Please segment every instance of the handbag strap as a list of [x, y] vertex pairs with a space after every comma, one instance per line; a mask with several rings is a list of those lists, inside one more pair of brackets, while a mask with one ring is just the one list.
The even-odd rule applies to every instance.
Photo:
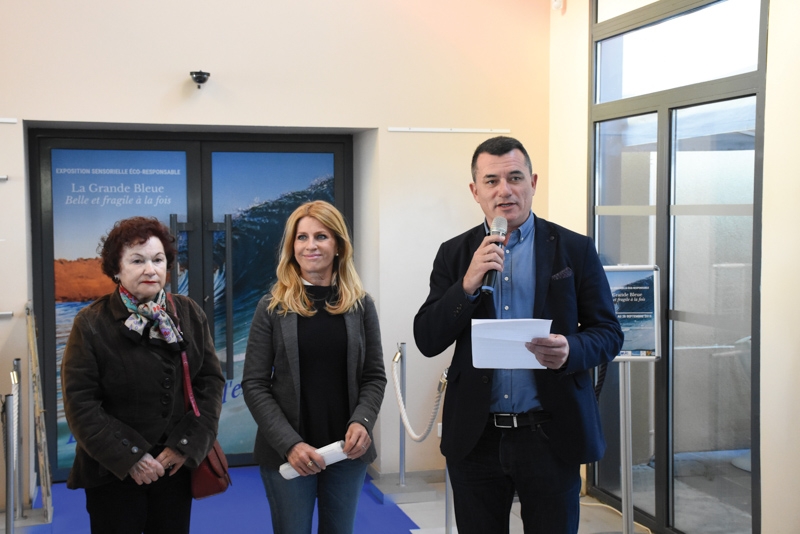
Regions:
[[[185, 350], [181, 352], [182, 367], [183, 369], [184, 395], [184, 405], [185, 411], [189, 411], [189, 407], [190, 405], [196, 417], [200, 417], [200, 413], [195, 399], [191, 382], [188, 360], [188, 358]], [[176, 325], [180, 331], [180, 322], [176, 306], [171, 293], [166, 293], [167, 299], [172, 307]]]

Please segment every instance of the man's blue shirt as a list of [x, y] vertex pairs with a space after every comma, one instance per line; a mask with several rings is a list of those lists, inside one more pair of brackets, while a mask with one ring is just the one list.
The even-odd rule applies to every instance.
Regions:
[[[532, 318], [536, 285], [534, 233], [534, 216], [531, 214], [520, 228], [510, 233], [505, 250], [504, 268], [501, 276], [499, 272], [493, 295], [493, 299], [498, 319]], [[540, 408], [533, 371], [528, 369], [495, 369], [493, 381], [490, 408], [491, 413], [521, 413]]]

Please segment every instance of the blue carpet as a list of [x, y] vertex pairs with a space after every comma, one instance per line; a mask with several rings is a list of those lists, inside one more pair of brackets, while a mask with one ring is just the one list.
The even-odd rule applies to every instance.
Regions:
[[[231, 532], [273, 534], [268, 504], [257, 466], [231, 468], [230, 472], [233, 484], [224, 494], [193, 502], [191, 528], [192, 534], [215, 534]], [[25, 534], [86, 534], [90, 533], [88, 515], [85, 509], [85, 496], [82, 490], [68, 490], [62, 482], [52, 486], [54, 515], [53, 524], [14, 529]], [[368, 475], [359, 502], [355, 525], [355, 534], [409, 534], [410, 529], [419, 528], [395, 505], [390, 503], [382, 504], [373, 497], [367, 488], [371, 481]], [[315, 511], [314, 528], [316, 533], [317, 523]]]

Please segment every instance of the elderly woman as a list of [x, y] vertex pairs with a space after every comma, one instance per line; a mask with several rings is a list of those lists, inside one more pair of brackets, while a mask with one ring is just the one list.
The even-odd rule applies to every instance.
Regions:
[[[358, 501], [368, 464], [377, 457], [371, 434], [383, 397], [386, 382], [378, 320], [374, 302], [365, 292], [353, 265], [353, 249], [343, 217], [332, 205], [321, 200], [301, 205], [287, 220], [281, 245], [277, 279], [271, 290], [258, 304], [250, 331], [242, 384], [246, 402], [258, 426], [254, 451], [269, 501], [274, 531], [282, 534], [311, 533], [314, 502], [318, 501], [319, 533], [352, 533]], [[349, 459], [328, 466], [316, 449], [340, 440], [344, 441], [343, 450]], [[287, 461], [300, 476], [289, 480], [284, 479], [279, 472], [280, 465]]]
[[[190, 473], [214, 446], [224, 383], [205, 314], [193, 300], [175, 294], [173, 309], [164, 292], [167, 271], [177, 256], [174, 241], [167, 228], [155, 218], [135, 217], [119, 221], [101, 242], [102, 271], [118, 284], [118, 289], [86, 307], [77, 315], [64, 352], [61, 375], [65, 416], [77, 443], [75, 460], [67, 482], [69, 489], [84, 488], [92, 533], [188, 533], [191, 513]], [[182, 350], [187, 353], [192, 387], [201, 417], [184, 408]]]

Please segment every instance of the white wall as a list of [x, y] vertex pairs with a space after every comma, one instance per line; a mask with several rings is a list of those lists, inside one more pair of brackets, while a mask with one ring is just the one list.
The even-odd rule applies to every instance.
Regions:
[[[10, 0], [3, 3], [0, 19], [0, 118], [15, 118], [16, 124], [0, 123], [0, 175], [10, 175], [9, 182], [0, 185], [0, 311], [14, 311], [14, 319], [0, 321], [0, 370], [16, 357], [26, 358], [24, 306], [32, 294], [30, 221], [23, 121], [51, 121], [151, 125], [157, 129], [201, 128], [266, 131], [282, 127], [310, 133], [332, 128], [354, 133], [356, 255], [360, 272], [379, 306], [387, 369], [399, 341], [408, 345], [409, 416], [418, 428], [427, 422], [439, 373], [449, 362], [449, 358], [425, 359], [414, 348], [411, 320], [426, 296], [428, 275], [438, 243], [480, 222], [481, 213], [468, 191], [471, 151], [490, 134], [388, 133], [388, 126], [455, 128], [506, 128], [526, 143], [545, 183], [548, 157], [548, 46], [549, 4], [548, 0], [345, 0], [338, 2], [296, 0], [292, 2], [229, 0], [115, 3], [98, 0], [76, 0], [68, 3]], [[381, 454], [374, 467], [380, 472], [398, 472], [399, 420], [393, 392], [388, 389], [377, 431]], [[421, 444], [408, 443], [407, 471], [443, 469], [436, 435]], [[198, 91], [187, 73], [198, 68], [212, 73], [208, 82]], [[546, 184], [535, 205], [545, 214]], [[11, 388], [0, 380], [0, 394]]]
[[589, 2], [577, 2], [566, 0], [562, 12], [551, 11], [550, 50], [550, 92], [549, 169], [552, 180], [548, 195], [550, 218], [555, 222], [578, 232], [585, 233], [587, 226], [587, 200], [589, 93], [590, 30], [589, 17]]
[[790, 534], [800, 531], [800, 509], [797, 505], [797, 477], [796, 462], [800, 448], [800, 426], [797, 422], [797, 408], [800, 404], [800, 351], [797, 338], [797, 304], [800, 300], [800, 285], [795, 282], [796, 265], [800, 264], [800, 249], [797, 245], [797, 229], [800, 225], [800, 181], [798, 177], [797, 148], [800, 143], [800, 106], [797, 101], [800, 90], [800, 65], [798, 58], [800, 38], [796, 22], [800, 20], [800, 5], [794, 0], [770, 0], [770, 9], [765, 122], [764, 178], [761, 322], [761, 450], [763, 519], [762, 533]]

